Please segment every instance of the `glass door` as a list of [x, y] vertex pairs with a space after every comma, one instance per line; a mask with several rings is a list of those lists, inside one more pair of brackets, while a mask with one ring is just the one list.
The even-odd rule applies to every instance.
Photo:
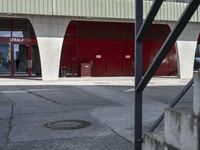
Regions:
[[17, 75], [27, 75], [28, 73], [28, 46], [24, 45], [17, 44], [13, 44], [13, 50], [14, 54], [13, 57], [14, 55], [13, 61], [14, 59], [14, 65], [13, 63], [14, 67], [13, 67], [14, 69], [14, 73], [15, 77]]
[[9, 44], [8, 43], [6, 44], [0, 44], [0, 76], [5, 75], [10, 75], [11, 71], [11, 49]]

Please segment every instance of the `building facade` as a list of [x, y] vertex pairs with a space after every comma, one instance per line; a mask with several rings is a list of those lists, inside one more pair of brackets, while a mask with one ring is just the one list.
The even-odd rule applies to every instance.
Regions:
[[[134, 10], [134, 0], [54, 0], [50, 1], [46, 0], [0, 0], [0, 77], [33, 76], [41, 76], [43, 80], [56, 80], [60, 77], [103, 76], [130, 76], [134, 75], [134, 24], [135, 17]], [[200, 18], [200, 10], [199, 8], [192, 18], [190, 23], [186, 28], [172, 48], [170, 52], [161, 65], [156, 74], [159, 76], [167, 76], [171, 75], [183, 78], [188, 78], [192, 77], [192, 73], [194, 61], [195, 51], [197, 44], [200, 28], [199, 24]], [[154, 23], [146, 36], [144, 43], [143, 56], [143, 72], [145, 72], [176, 23], [176, 22], [187, 5], [187, 1], [175, 1], [165, 2], [159, 12]], [[153, 1], [144, 1], [144, 19]]]

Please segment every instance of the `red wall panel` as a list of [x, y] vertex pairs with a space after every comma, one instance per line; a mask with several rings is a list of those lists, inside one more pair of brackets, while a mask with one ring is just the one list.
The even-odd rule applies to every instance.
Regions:
[[[64, 41], [63, 52], [61, 58], [61, 66], [67, 66], [69, 71], [77, 72], [78, 76], [80, 76], [81, 63], [90, 63], [92, 67], [92, 76], [126, 76], [133, 75], [134, 51], [134, 24], [126, 23], [85, 22], [77, 21], [72, 21], [67, 29], [66, 34]], [[169, 27], [165, 25], [153, 25], [150, 31], [147, 35], [144, 42], [143, 57], [143, 73], [145, 73], [161, 46], [165, 38], [166, 38], [170, 31]], [[169, 54], [165, 59], [156, 74], [157, 75], [177, 75], [177, 70], [176, 51], [174, 46]], [[73, 52], [73, 48], [69, 49], [67, 45], [74, 45], [75, 52]]]
[[97, 45], [99, 46], [95, 45], [98, 47], [93, 47], [92, 52], [91, 63], [92, 61], [92, 76], [106, 76], [107, 74], [107, 62], [104, 60], [107, 60], [106, 49], [104, 46], [105, 45]]
[[124, 76], [129, 76], [133, 75], [133, 71], [134, 67], [133, 69], [134, 64], [133, 49], [134, 45], [133, 47], [133, 41], [131, 45], [130, 43], [129, 45], [125, 43], [124, 46], [121, 46], [121, 72], [122, 70], [121, 75]]
[[120, 47], [117, 46], [119, 45], [109, 45], [107, 46], [108, 48], [106, 52], [107, 58], [107, 60], [105, 60], [107, 63], [107, 76], [120, 76], [121, 74], [121, 65], [122, 61], [121, 59], [122, 55], [121, 57], [121, 52]]

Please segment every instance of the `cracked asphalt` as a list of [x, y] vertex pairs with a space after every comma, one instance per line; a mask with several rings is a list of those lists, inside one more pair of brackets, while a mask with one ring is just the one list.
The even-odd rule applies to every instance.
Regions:
[[[3, 150], [133, 150], [134, 120], [134, 95], [133, 78], [129, 77], [120, 78], [79, 78], [61, 79], [58, 81], [45, 81], [21, 79], [0, 79], [0, 149]], [[188, 80], [173, 78], [154, 78], [144, 92], [143, 115], [144, 131], [148, 129], [153, 122], [154, 122], [183, 87], [183, 85], [187, 84]], [[73, 130], [56, 130], [44, 127], [44, 124], [54, 121], [59, 121], [62, 120], [82, 120], [90, 122], [92, 124], [85, 128]], [[192, 106], [191, 102], [192, 96], [192, 87], [177, 106], [189, 110]]]

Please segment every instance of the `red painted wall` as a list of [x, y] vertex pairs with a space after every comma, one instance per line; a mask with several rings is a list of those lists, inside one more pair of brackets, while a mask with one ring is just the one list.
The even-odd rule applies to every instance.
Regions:
[[[119, 23], [97, 22], [90, 22], [72, 21], [67, 29], [64, 41], [62, 53], [61, 58], [61, 67], [66, 66], [68, 72], [67, 76], [81, 76], [81, 63], [90, 63], [92, 66], [92, 76], [128, 76], [133, 75], [134, 49], [134, 24], [128, 23]], [[145, 72], [170, 31], [169, 27], [166, 25], [153, 25], [146, 38], [144, 42], [143, 65], [143, 72]], [[174, 46], [163, 62], [156, 74], [157, 75], [177, 75], [177, 68], [176, 51]]]

